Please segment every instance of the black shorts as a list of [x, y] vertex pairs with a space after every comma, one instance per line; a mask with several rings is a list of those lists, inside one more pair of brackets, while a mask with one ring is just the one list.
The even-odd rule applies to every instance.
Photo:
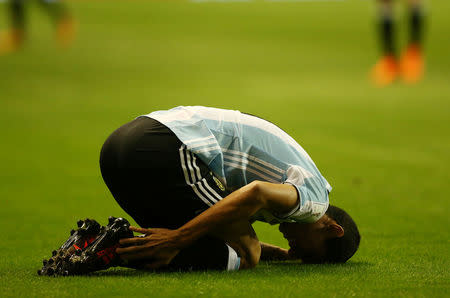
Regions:
[[206, 165], [186, 148], [171, 130], [156, 120], [146, 117], [140, 117], [119, 128], [111, 134], [102, 147], [100, 158], [100, 166], [103, 178], [115, 199], [124, 210], [142, 227], [154, 227], [177, 228], [222, 199], [226, 194], [216, 183], [212, 174]]
[[[181, 226], [227, 195], [215, 182], [212, 174], [206, 165], [189, 152], [173, 132], [156, 120], [146, 117], [140, 117], [118, 128], [111, 134], [102, 147], [100, 158], [101, 173], [105, 182], [116, 201], [140, 226], [154, 228], [159, 227], [175, 229]], [[230, 270], [239, 265], [236, 253], [223, 240], [208, 236], [205, 236], [180, 252], [167, 268], [171, 270], [205, 270], [209, 269]]]

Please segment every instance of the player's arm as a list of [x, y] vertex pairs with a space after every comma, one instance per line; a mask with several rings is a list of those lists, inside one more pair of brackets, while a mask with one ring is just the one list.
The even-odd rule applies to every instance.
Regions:
[[117, 253], [121, 254], [123, 258], [129, 259], [148, 258], [156, 259], [153, 266], [157, 267], [169, 263], [178, 252], [181, 249], [188, 246], [201, 237], [208, 234], [213, 235], [215, 231], [219, 230], [233, 223], [247, 221], [257, 212], [262, 209], [266, 209], [276, 214], [281, 214], [286, 213], [293, 209], [298, 203], [299, 198], [296, 190], [294, 186], [286, 184], [276, 184], [265, 182], [255, 181], [235, 191], [181, 227], [175, 230], [161, 229], [147, 229], [133, 228], [132, 230], [146, 234], [146, 237], [121, 240], [121, 244], [130, 245], [137, 244], [137, 246], [122, 248], [117, 249]]
[[240, 265], [239, 269], [249, 269], [255, 267], [259, 262], [261, 254], [261, 246], [258, 238], [252, 226], [249, 221], [244, 219], [244, 220], [237, 221], [217, 228], [208, 234], [223, 240], [228, 245], [232, 247], [237, 253], [240, 258]]
[[242, 220], [249, 220], [255, 213], [262, 209], [266, 209], [276, 214], [281, 214], [286, 213], [293, 209], [298, 203], [298, 195], [294, 186], [285, 184], [275, 184], [266, 182], [256, 181], [237, 190], [178, 229], [177, 234], [178, 243], [183, 247], [187, 246], [202, 236], [208, 234], [213, 231], [218, 227]]

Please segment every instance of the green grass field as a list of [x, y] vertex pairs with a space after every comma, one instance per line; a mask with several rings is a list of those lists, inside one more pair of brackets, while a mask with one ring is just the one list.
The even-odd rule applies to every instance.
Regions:
[[[372, 1], [349, 0], [332, 2], [271, 3], [259, 1], [247, 3], [212, 3], [121, 1], [70, 2], [80, 24], [78, 40], [70, 50], [62, 52], [54, 44], [51, 27], [45, 15], [35, 6], [30, 8], [30, 35], [27, 45], [20, 53], [0, 58], [0, 124], [1, 128], [0, 215], [1, 234], [0, 296], [152, 296], [195, 297], [250, 296], [254, 297], [301, 296], [448, 296], [450, 275], [449, 195], [450, 137], [450, 74], [449, 3], [443, 0], [432, 3], [426, 41], [427, 71], [425, 80], [416, 86], [394, 85], [380, 90], [370, 85], [367, 74], [378, 54], [374, 31], [374, 6]], [[159, 274], [122, 269], [113, 269], [88, 276], [61, 278], [39, 277], [36, 273], [42, 259], [65, 240], [78, 218], [93, 217], [105, 223], [109, 215], [126, 216], [113, 199], [102, 182], [98, 165], [99, 151], [105, 139], [115, 128], [141, 114], [178, 105], [203, 105], [237, 109], [259, 115], [278, 124], [295, 138], [310, 154], [333, 187], [331, 202], [348, 210], [359, 224], [362, 239], [360, 250], [346, 265], [303, 265], [296, 263], [261, 263], [255, 270], [231, 273], [216, 272]], [[256, 228], [261, 240], [288, 247], [275, 227], [257, 223]], [[5, 8], [1, 5], [0, 28], [6, 27]], [[405, 22], [399, 22], [400, 40], [405, 41]], [[405, 11], [399, 6], [399, 21]]]

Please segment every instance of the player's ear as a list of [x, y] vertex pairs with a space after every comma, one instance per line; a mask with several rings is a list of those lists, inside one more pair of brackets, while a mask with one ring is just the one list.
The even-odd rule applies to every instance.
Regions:
[[332, 238], [339, 238], [343, 236], [344, 236], [344, 228], [335, 222], [334, 222], [327, 226], [327, 232], [329, 237]]

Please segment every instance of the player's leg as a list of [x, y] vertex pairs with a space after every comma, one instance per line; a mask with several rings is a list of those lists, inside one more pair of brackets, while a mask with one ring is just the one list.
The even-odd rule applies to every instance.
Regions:
[[[116, 130], [107, 140], [103, 146], [101, 154], [100, 163], [103, 178], [114, 197], [121, 207], [142, 227], [152, 227], [177, 228], [185, 223], [209, 207], [194, 192], [192, 186], [187, 184], [180, 157], [182, 144], [170, 130], [155, 120], [144, 117], [140, 117]], [[238, 262], [236, 252], [221, 239], [212, 237], [206, 237], [180, 253], [167, 268], [172, 270], [235, 269]], [[207, 170], [198, 168], [197, 174], [206, 174]], [[188, 167], [197, 166], [190, 157]]]
[[207, 269], [224, 270], [228, 270], [249, 269], [255, 267], [259, 262], [261, 251], [261, 246], [256, 234], [251, 225], [248, 221], [240, 221], [218, 228], [208, 236], [201, 239], [196, 242], [191, 246], [181, 251], [168, 266], [168, 270], [203, 270]]
[[209, 270], [213, 269], [218, 270], [228, 270], [249, 269], [255, 267], [259, 262], [261, 254], [261, 245], [251, 224], [246, 220], [230, 223], [225, 226], [215, 228], [211, 233], [195, 242], [194, 244], [180, 251], [180, 252], [165, 269], [172, 270]]
[[12, 0], [9, 5], [11, 21], [11, 27], [17, 29], [24, 31], [25, 27], [25, 9], [24, 5], [26, 0]]
[[395, 44], [395, 28], [393, 8], [394, 0], [377, 0], [378, 10], [378, 29], [377, 29], [382, 50], [382, 55], [381, 57], [373, 68], [371, 74], [373, 82], [378, 85], [381, 86], [387, 85], [393, 82], [396, 78], [398, 74], [398, 67], [396, 59]]
[[57, 41], [60, 46], [65, 47], [69, 46], [73, 41], [75, 37], [76, 31], [76, 23], [74, 18], [68, 8], [62, 0], [39, 0], [39, 2], [48, 14], [52, 20], [55, 24], [55, 36]]
[[161, 270], [178, 271], [180, 270], [185, 271], [212, 270], [223, 270], [232, 271], [240, 269], [240, 261], [241, 259], [234, 248], [219, 238], [207, 236], [198, 240], [192, 245], [180, 251], [180, 252], [171, 262], [168, 266]]
[[379, 28], [378, 28], [381, 45], [382, 52], [384, 56], [390, 55], [395, 57], [395, 43], [394, 39], [395, 35], [394, 28], [395, 25], [394, 20], [394, 14], [393, 10], [394, 0], [378, 0], [378, 24]]
[[408, 0], [409, 12], [409, 17], [410, 37], [409, 44], [415, 44], [419, 46], [421, 45], [423, 35], [424, 19], [424, 15], [423, 0]]
[[424, 70], [424, 63], [422, 49], [422, 45], [424, 21], [423, 1], [419, 0], [407, 0], [408, 8], [408, 12], [409, 40], [406, 49], [403, 53], [401, 59], [401, 70], [404, 81], [408, 83], [414, 83], [418, 81], [422, 78]]
[[6, 31], [0, 33], [0, 55], [9, 53], [18, 50], [22, 44], [24, 40], [25, 36], [25, 9], [24, 5], [26, 0], [10, 0], [8, 10], [10, 17], [10, 28]]

